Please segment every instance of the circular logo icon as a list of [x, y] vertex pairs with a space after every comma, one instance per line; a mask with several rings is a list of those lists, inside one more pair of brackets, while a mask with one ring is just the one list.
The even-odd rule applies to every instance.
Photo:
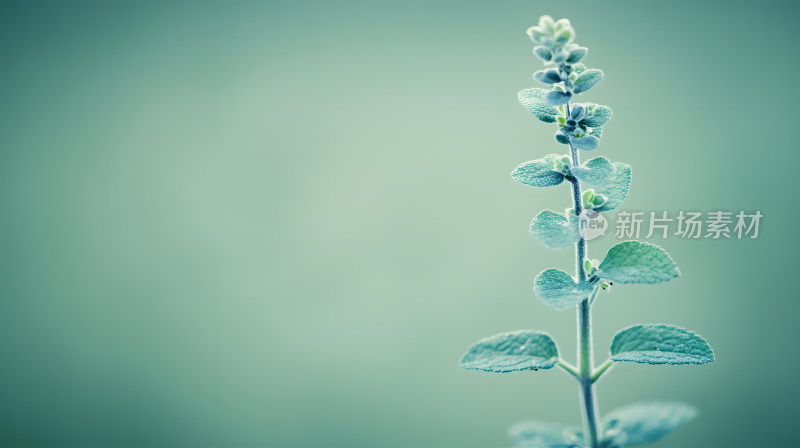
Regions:
[[605, 234], [605, 232], [608, 227], [608, 222], [600, 213], [593, 210], [584, 209], [579, 216], [579, 232], [581, 237], [586, 240], [591, 240]]

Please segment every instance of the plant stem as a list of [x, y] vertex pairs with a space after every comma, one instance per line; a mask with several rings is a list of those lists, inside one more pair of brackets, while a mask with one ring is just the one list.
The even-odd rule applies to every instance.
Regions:
[[565, 371], [573, 376], [577, 379], [579, 379], [580, 378], [579, 373], [576, 367], [573, 366], [567, 362], [561, 359], [559, 359], [557, 365]]
[[592, 293], [589, 298], [589, 304], [592, 305], [594, 305], [593, 304], [601, 286], [598, 284], [594, 289]]
[[595, 370], [592, 376], [592, 381], [597, 382], [603, 374], [613, 366], [614, 362], [613, 360], [609, 358]]
[[[592, 377], [594, 372], [591, 320], [591, 307], [588, 296], [578, 306], [578, 354], [579, 386], [583, 416], [585, 442], [589, 448], [598, 448], [598, 435], [600, 431], [598, 423], [598, 408], [594, 383]], [[582, 282], [586, 280], [586, 275], [584, 263], [587, 255], [586, 240], [579, 236], [576, 253], [577, 281]], [[574, 209], [577, 218], [582, 212], [582, 193], [579, 179], [575, 178], [572, 182]], [[573, 168], [579, 166], [580, 161], [577, 150], [572, 143], [572, 137], [568, 137]], [[566, 103], [566, 117], [569, 118], [571, 113], [569, 103]]]
[[578, 305], [579, 359], [579, 378], [585, 437], [588, 448], [598, 448], [598, 435], [600, 431], [598, 423], [598, 407], [593, 378], [593, 372], [592, 336], [591, 331], [591, 309], [587, 298]]

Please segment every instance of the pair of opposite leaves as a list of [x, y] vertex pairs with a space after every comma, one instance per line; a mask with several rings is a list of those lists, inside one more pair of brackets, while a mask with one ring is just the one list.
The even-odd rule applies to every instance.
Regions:
[[[622, 330], [615, 336], [611, 346], [611, 360], [652, 364], [705, 364], [714, 360], [713, 352], [706, 340], [692, 331], [671, 325], [657, 324], [639, 324]], [[559, 358], [557, 346], [550, 336], [543, 332], [527, 330], [503, 333], [482, 340], [471, 346], [461, 360], [461, 367], [499, 373], [523, 370], [549, 369], [555, 366]], [[653, 284], [670, 280], [680, 275], [680, 271], [672, 258], [661, 248], [653, 244], [627, 240], [612, 247], [594, 274], [597, 278], [623, 284]], [[576, 305], [588, 297], [595, 285], [587, 281], [577, 282], [566, 272], [556, 269], [547, 269], [537, 276], [534, 282], [534, 289], [540, 300], [557, 309], [564, 310]]]

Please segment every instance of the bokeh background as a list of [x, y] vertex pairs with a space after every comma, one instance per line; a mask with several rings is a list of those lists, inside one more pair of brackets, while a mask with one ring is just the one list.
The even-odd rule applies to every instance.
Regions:
[[[614, 332], [636, 322], [667, 322], [694, 329], [712, 341], [718, 360], [703, 367], [618, 366], [598, 385], [601, 413], [639, 399], [689, 400], [702, 410], [698, 418], [658, 444], [660, 448], [790, 446], [796, 442], [798, 349], [797, 261], [798, 234], [796, 113], [798, 100], [796, 7], [791, 1], [579, 1], [575, 2], [371, 1], [238, 2], [4, 2], [0, 8], [0, 248], [0, 445], [11, 447], [269, 447], [296, 448], [505, 447], [507, 426], [528, 417], [579, 424], [578, 388], [560, 371], [498, 375], [461, 371], [456, 362], [469, 343], [500, 331], [528, 328], [551, 332], [567, 358], [575, 358], [574, 312], [556, 312], [534, 299], [532, 277], [546, 267], [572, 268], [572, 251], [549, 251], [528, 236], [528, 221], [543, 208], [562, 210], [569, 205], [568, 187], [537, 190], [510, 181], [509, 171], [521, 162], [564, 149], [552, 139], [553, 128], [535, 120], [516, 103], [516, 91], [535, 85], [530, 74], [540, 66], [524, 31], [543, 13], [571, 18], [580, 43], [591, 48], [585, 63], [604, 70], [607, 78], [584, 97], [615, 109], [597, 153], [632, 164], [635, 178], [625, 210], [759, 210], [764, 214], [758, 239], [653, 240], [671, 251], [684, 276], [665, 285], [616, 287], [595, 306], [596, 357], [602, 361]], [[590, 255], [598, 258], [617, 240], [606, 236], [590, 243]]]

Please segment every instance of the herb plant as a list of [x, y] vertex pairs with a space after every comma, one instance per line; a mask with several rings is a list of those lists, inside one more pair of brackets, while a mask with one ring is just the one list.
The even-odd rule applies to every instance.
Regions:
[[[619, 331], [611, 342], [609, 358], [597, 367], [594, 363], [591, 312], [601, 290], [607, 291], [613, 284], [653, 284], [668, 281], [679, 276], [679, 269], [668, 253], [657, 245], [627, 240], [611, 247], [601, 262], [588, 259], [586, 235], [581, 224], [598, 214], [618, 207], [628, 195], [631, 179], [631, 166], [599, 156], [580, 164], [579, 150], [593, 150], [598, 146], [604, 126], [613, 113], [609, 107], [592, 103], [574, 103], [575, 96], [586, 92], [604, 78], [600, 69], [590, 69], [581, 63], [588, 49], [574, 43], [575, 32], [567, 18], [556, 21], [545, 15], [526, 32], [535, 43], [534, 54], [545, 62], [546, 68], [533, 74], [534, 79], [548, 85], [551, 89], [531, 88], [519, 92], [519, 103], [541, 121], [556, 124], [555, 141], [570, 148], [567, 155], [552, 154], [518, 165], [510, 175], [515, 181], [534, 187], [556, 186], [566, 181], [571, 186], [572, 208], [564, 214], [546, 210], [536, 216], [529, 227], [532, 235], [547, 247], [554, 249], [576, 246], [576, 273], [574, 277], [560, 269], [546, 269], [534, 279], [534, 292], [541, 301], [557, 310], [578, 309], [578, 358], [575, 366], [560, 358], [556, 344], [550, 336], [541, 331], [525, 330], [503, 333], [483, 339], [470, 347], [459, 363], [463, 368], [501, 373], [558, 367], [578, 380], [583, 423], [582, 428], [536, 421], [524, 422], [511, 427], [511, 437], [522, 447], [611, 448], [655, 442], [697, 414], [693, 406], [675, 402], [650, 402], [633, 404], [608, 413], [601, 421], [594, 384], [616, 363], [625, 362], [658, 365], [703, 364], [713, 362], [714, 353], [704, 338], [689, 330], [665, 324], [637, 324]], [[594, 189], [582, 189], [583, 184], [593, 185]]]

